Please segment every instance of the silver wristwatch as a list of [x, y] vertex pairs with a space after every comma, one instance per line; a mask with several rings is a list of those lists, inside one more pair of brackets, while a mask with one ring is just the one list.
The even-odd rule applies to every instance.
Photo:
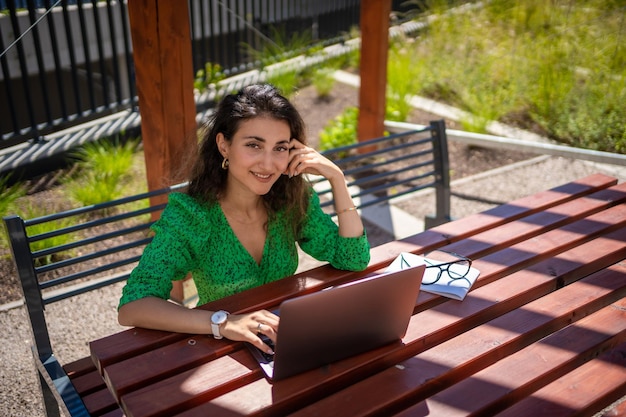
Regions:
[[211, 317], [211, 327], [214, 338], [219, 339], [223, 338], [220, 332], [220, 326], [226, 322], [229, 313], [223, 310], [220, 310], [213, 313]]

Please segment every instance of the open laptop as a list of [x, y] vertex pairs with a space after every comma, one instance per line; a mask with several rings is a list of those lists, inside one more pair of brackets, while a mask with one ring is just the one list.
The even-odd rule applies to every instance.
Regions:
[[[418, 265], [408, 269], [373, 276], [335, 287], [284, 301], [276, 313], [281, 317], [273, 356], [267, 355], [252, 345], [247, 344], [269, 379], [275, 381], [346, 358], [401, 339], [405, 334], [416, 303], [426, 265]], [[272, 343], [266, 337], [267, 344]]]

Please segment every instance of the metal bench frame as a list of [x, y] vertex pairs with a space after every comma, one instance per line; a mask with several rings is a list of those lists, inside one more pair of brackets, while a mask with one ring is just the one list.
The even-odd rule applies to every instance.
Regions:
[[[108, 216], [94, 220], [85, 215], [115, 208], [132, 202], [154, 198], [182, 188], [185, 184], [108, 202], [25, 220], [16, 215], [11, 215], [4, 218], [18, 275], [21, 283], [34, 341], [32, 351], [41, 385], [45, 408], [47, 416], [59, 416], [59, 406], [70, 416], [88, 416], [89, 414], [63, 368], [53, 353], [45, 316], [46, 305], [128, 279], [129, 271], [101, 278], [92, 278], [95, 274], [132, 264], [140, 258], [134, 255], [108, 265], [97, 267], [91, 267], [75, 274], [63, 276], [43, 282], [39, 279], [40, 274], [61, 268], [65, 265], [84, 262], [116, 252], [122, 252], [132, 248], [144, 246], [152, 239], [149, 237], [128, 243], [111, 243], [107, 249], [73, 258], [58, 261], [42, 266], [36, 266], [37, 259], [101, 241], [105, 241], [147, 229], [152, 225], [154, 221], [143, 222], [129, 227], [122, 227], [110, 233], [92, 237], [81, 238], [72, 242], [33, 252], [30, 247], [31, 243], [65, 234], [78, 232], [104, 224], [118, 222], [158, 212], [164, 208], [166, 204], [157, 204], [146, 208]], [[75, 225], [32, 236], [28, 236], [27, 227], [61, 219], [74, 219]], [[87, 281], [77, 284], [71, 282], [86, 279]]]
[[[430, 188], [435, 188], [436, 211], [434, 215], [427, 215], [425, 219], [425, 228], [430, 228], [451, 220], [450, 196], [451, 196], [446, 128], [443, 120], [431, 121], [428, 127], [417, 130], [411, 130], [332, 149], [322, 153], [337, 164], [345, 173], [349, 186], [357, 189], [351, 193], [353, 198], [359, 198], [356, 207], [362, 209], [376, 205], [388, 206], [390, 200], [422, 190]], [[331, 189], [327, 184], [315, 187], [321, 198], [331, 193]], [[398, 185], [406, 186], [404, 190], [397, 192], [392, 191]], [[334, 202], [330, 199], [322, 203], [322, 207], [330, 206]], [[407, 174], [409, 178], [396, 178], [401, 174]], [[313, 181], [315, 185], [322, 181], [318, 179]], [[393, 167], [396, 162], [400, 164]]]

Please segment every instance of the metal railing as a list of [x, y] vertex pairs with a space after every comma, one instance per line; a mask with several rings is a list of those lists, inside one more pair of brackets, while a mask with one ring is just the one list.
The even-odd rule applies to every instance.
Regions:
[[[552, 143], [521, 139], [448, 129], [447, 132], [447, 137], [449, 141], [459, 141], [466, 145], [471, 145], [485, 148], [507, 150], [513, 150], [516, 152], [533, 153], [539, 155], [546, 155], [562, 157], [618, 166], [626, 166], [626, 155], [622, 154], [586, 149]], [[398, 131], [411, 131], [417, 129], [424, 128], [424, 125], [409, 123], [390, 121], [385, 121], [385, 127], [394, 129]]]
[[[129, 22], [125, 0], [80, 1], [62, 0], [0, 0], [0, 116], [0, 155], [15, 147], [28, 148], [47, 142], [50, 135], [76, 127], [96, 130], [102, 137], [139, 127]], [[360, 0], [189, 0], [194, 73], [208, 62], [219, 65], [227, 75], [232, 76], [258, 67], [259, 61], [245, 49], [261, 50], [264, 43], [273, 42], [277, 30], [287, 39], [304, 32], [311, 33], [311, 42], [324, 45], [342, 40], [351, 29], [359, 24]], [[119, 122], [108, 123], [106, 117], [126, 111], [129, 115]], [[58, 146], [69, 148], [81, 144], [84, 139], [78, 138]], [[403, 8], [403, 1], [393, 0], [394, 11]], [[26, 159], [46, 155], [36, 151]]]

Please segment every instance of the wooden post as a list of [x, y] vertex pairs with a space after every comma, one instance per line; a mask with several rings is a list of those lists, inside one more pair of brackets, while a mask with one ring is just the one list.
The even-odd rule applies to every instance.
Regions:
[[391, 10], [391, 0], [361, 0], [360, 16], [361, 46], [360, 69], [360, 88], [359, 97], [360, 107], [357, 131], [359, 142], [382, 136], [384, 132], [384, 123], [386, 103], [386, 84], [387, 70], [389, 17]]
[[[142, 120], [141, 127], [148, 186], [149, 190], [156, 190], [180, 182], [188, 177], [190, 163], [183, 158], [196, 153], [197, 139], [196, 109], [193, 94], [193, 68], [188, 5], [188, 1], [128, 0], [128, 8], [133, 47], [133, 54], [140, 112]], [[174, 281], [170, 299], [181, 302], [185, 299], [183, 281]], [[167, 195], [151, 198], [151, 205], [166, 203]], [[159, 217], [161, 213], [153, 213], [153, 221]]]
[[196, 111], [193, 93], [193, 70], [188, 5], [187, 1], [129, 0], [128, 5], [140, 113], [142, 118], [141, 129], [149, 190], [155, 190], [185, 180], [188, 173], [182, 168], [190, 165], [181, 158], [195, 152], [197, 146], [196, 131]]

